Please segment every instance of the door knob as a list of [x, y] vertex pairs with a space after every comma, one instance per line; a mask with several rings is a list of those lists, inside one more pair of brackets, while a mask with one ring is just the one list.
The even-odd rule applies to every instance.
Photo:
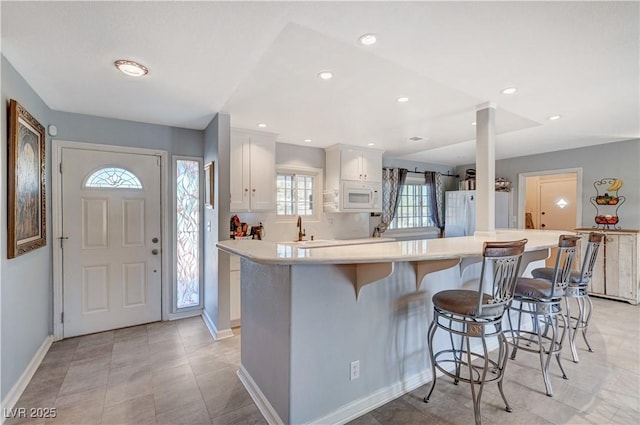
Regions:
[[156, 237], [155, 236], [152, 240], [153, 243], [158, 243], [159, 239]]
[[544, 228], [547, 226], [545, 224], [541, 224], [541, 227]]
[[153, 249], [152, 252], [153, 255], [158, 255], [159, 251], [158, 249]]
[[546, 213], [545, 212], [541, 212], [541, 215], [545, 215]]

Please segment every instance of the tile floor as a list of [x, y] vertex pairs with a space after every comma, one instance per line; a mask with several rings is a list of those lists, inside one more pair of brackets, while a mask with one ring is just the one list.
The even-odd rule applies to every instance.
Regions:
[[[199, 424], [262, 424], [266, 423], [235, 374], [240, 360], [240, 332], [227, 340], [213, 341], [201, 319], [197, 317], [173, 322], [155, 323], [55, 342], [15, 407], [57, 409], [57, 417], [45, 420], [18, 418], [8, 419], [5, 424]], [[595, 309], [590, 337], [594, 353], [587, 353], [581, 340], [579, 346], [580, 364], [571, 363], [568, 349], [564, 354], [564, 365], [570, 380], [560, 378], [556, 363], [552, 364], [552, 381], [555, 395], [551, 398], [545, 395], [536, 355], [523, 352], [507, 368], [504, 386], [514, 413], [506, 413], [495, 384], [487, 386], [482, 401], [483, 424], [640, 424], [640, 307], [610, 300], [594, 299]], [[423, 403], [422, 398], [428, 390], [429, 383], [352, 421], [350, 425], [423, 424], [473, 424], [473, 416], [468, 385], [453, 385], [450, 380], [440, 377], [430, 404]]]

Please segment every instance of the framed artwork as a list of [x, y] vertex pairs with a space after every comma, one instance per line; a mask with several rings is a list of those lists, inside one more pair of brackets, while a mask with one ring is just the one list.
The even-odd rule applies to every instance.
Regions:
[[17, 102], [12, 99], [9, 105], [8, 178], [8, 248], [7, 252], [8, 258], [14, 258], [46, 245], [46, 207], [45, 184], [45, 129], [32, 115]]
[[204, 195], [205, 201], [205, 207], [213, 209], [214, 207], [214, 161], [210, 162], [204, 166], [205, 175], [204, 183], [205, 185], [205, 191]]

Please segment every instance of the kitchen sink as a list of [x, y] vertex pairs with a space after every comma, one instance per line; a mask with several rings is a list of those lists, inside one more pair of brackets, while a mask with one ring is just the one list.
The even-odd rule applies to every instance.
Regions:
[[317, 248], [341, 246], [365, 244], [387, 242], [395, 240], [391, 238], [363, 238], [361, 239], [337, 240], [321, 240], [321, 239], [297, 241], [285, 242], [278, 242], [278, 244], [295, 247], [303, 249]]

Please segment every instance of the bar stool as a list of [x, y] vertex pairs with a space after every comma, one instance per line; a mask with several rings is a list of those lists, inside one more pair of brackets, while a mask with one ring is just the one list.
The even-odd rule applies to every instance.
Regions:
[[[573, 361], [578, 364], [579, 360], [575, 340], [580, 329], [589, 352], [593, 351], [588, 341], [587, 336], [588, 327], [593, 308], [592, 302], [589, 296], [588, 289], [600, 245], [604, 236], [602, 233], [590, 232], [580, 271], [571, 271], [569, 283], [565, 292], [566, 318], [568, 329], [570, 347]], [[553, 281], [554, 268], [546, 267], [535, 269], [531, 272], [534, 278], [543, 279]], [[578, 306], [578, 316], [571, 316], [571, 299], [575, 299]]]
[[[513, 303], [509, 310], [516, 312], [518, 319], [516, 328], [513, 327], [511, 314], [507, 314], [510, 329], [504, 331], [509, 343], [513, 347], [511, 359], [515, 359], [518, 349], [539, 354], [540, 362], [547, 396], [552, 396], [553, 392], [549, 375], [551, 357], [555, 354], [563, 379], [568, 379], [561, 362], [560, 354], [566, 331], [566, 321], [562, 312], [561, 303], [570, 278], [571, 269], [576, 253], [576, 246], [580, 236], [570, 235], [560, 235], [559, 240], [556, 261], [551, 280], [518, 277], [515, 289]], [[523, 329], [522, 318], [523, 314], [530, 316], [532, 329]], [[558, 337], [558, 331], [561, 326], [562, 334]], [[563, 322], [558, 326], [559, 321]]]
[[[527, 239], [517, 241], [501, 242], [484, 242], [482, 268], [477, 290], [447, 290], [436, 293], [432, 298], [434, 309], [434, 316], [429, 328], [429, 351], [432, 367], [433, 380], [430, 391], [423, 401], [427, 403], [434, 390], [436, 382], [436, 368], [446, 375], [454, 379], [455, 385], [460, 381], [470, 383], [476, 424], [481, 425], [480, 404], [484, 383], [496, 381], [508, 412], [512, 411], [503, 392], [502, 383], [508, 356], [507, 343], [502, 331], [502, 318], [511, 303], [522, 256]], [[449, 335], [451, 347], [434, 353], [433, 342], [437, 329], [445, 330]], [[497, 337], [499, 347], [497, 359], [490, 359], [487, 344], [487, 338]], [[480, 339], [482, 348], [474, 353], [470, 338]], [[473, 364], [473, 360], [479, 360], [478, 364]]]

